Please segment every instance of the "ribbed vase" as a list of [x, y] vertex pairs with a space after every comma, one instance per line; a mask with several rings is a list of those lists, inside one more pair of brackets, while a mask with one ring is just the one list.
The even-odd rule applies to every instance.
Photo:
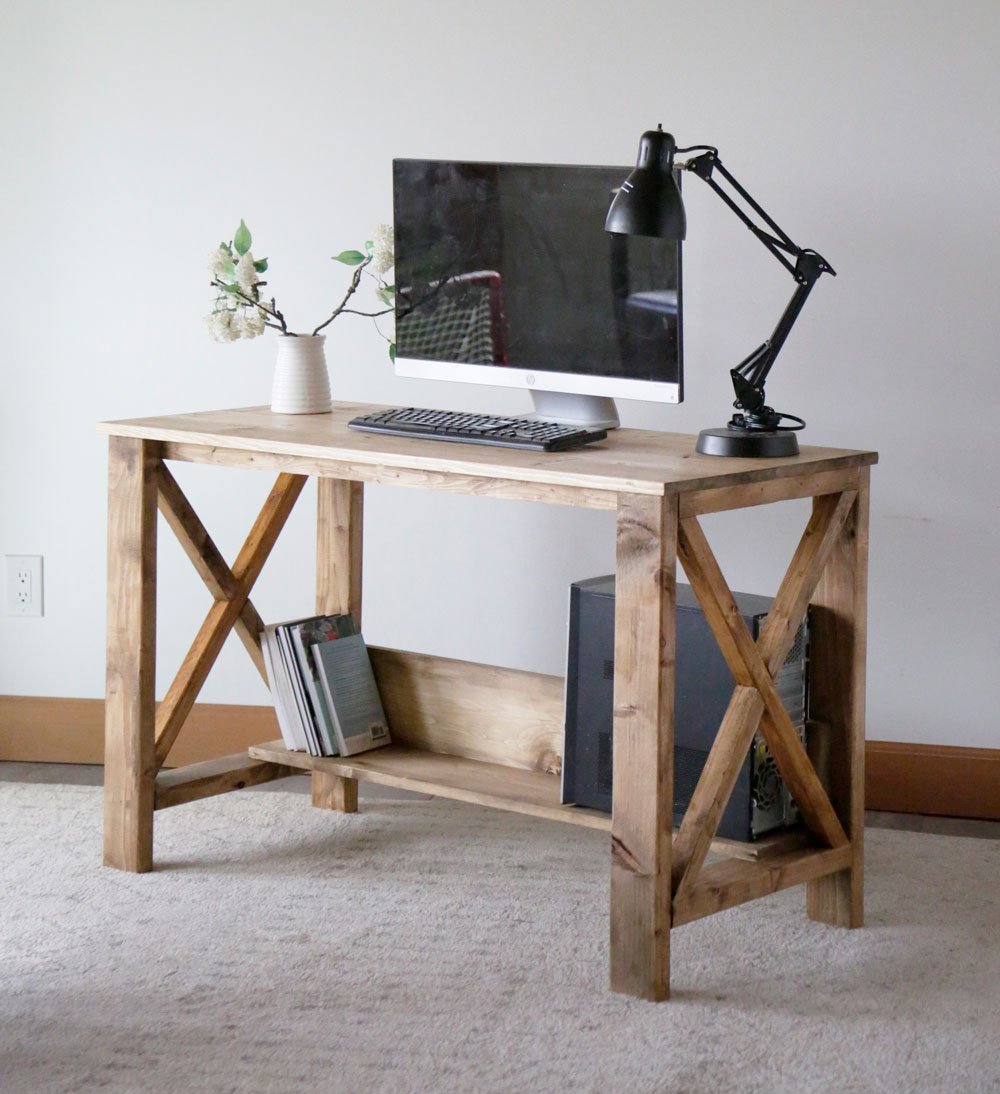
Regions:
[[271, 403], [272, 412], [286, 414], [309, 414], [329, 412], [331, 408], [331, 393], [324, 349], [325, 336], [320, 335], [304, 336], [281, 336], [279, 340]]

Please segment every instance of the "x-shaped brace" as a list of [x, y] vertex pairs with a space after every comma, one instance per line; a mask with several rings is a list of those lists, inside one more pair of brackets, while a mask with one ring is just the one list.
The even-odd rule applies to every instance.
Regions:
[[213, 603], [174, 680], [158, 708], [156, 716], [155, 764], [157, 772], [163, 765], [230, 631], [235, 627], [262, 677], [267, 683], [261, 647], [262, 620], [248, 597], [308, 477], [282, 473], [276, 480], [232, 568], [228, 566], [169, 470], [161, 462], [157, 471], [157, 503], [160, 510], [213, 597]]
[[810, 832], [827, 847], [836, 848], [848, 845], [848, 837], [775, 689], [774, 676], [784, 663], [827, 561], [857, 496], [855, 490], [819, 497], [756, 644], [753, 640], [695, 516], [681, 519], [678, 532], [678, 556], [737, 684], [672, 848], [672, 887], [674, 896], [691, 887], [703, 863], [758, 726]]

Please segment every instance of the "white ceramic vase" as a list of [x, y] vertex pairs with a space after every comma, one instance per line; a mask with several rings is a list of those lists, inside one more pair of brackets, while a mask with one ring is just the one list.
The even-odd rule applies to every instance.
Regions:
[[271, 401], [271, 412], [285, 414], [309, 414], [330, 412], [332, 403], [329, 379], [324, 350], [325, 335], [291, 336], [279, 336], [277, 357]]

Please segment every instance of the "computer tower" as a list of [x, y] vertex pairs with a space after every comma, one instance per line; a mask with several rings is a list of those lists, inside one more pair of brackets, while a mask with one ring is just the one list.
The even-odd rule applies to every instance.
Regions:
[[[613, 575], [575, 583], [571, 585], [562, 801], [605, 811], [611, 811], [615, 585]], [[674, 824], [680, 824], [736, 684], [691, 587], [678, 583], [676, 597]], [[797, 822], [800, 815], [759, 732], [743, 765], [716, 834], [745, 842]], [[803, 742], [807, 712], [807, 670], [808, 630], [806, 618], [800, 627], [790, 652], [776, 678], [776, 688]], [[735, 592], [736, 603], [753, 638], [757, 639], [772, 602], [770, 597]]]

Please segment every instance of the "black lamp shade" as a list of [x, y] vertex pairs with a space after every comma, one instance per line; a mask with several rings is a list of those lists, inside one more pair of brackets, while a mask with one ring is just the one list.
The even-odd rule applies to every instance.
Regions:
[[686, 216], [680, 193], [673, 174], [673, 162], [676, 145], [673, 136], [659, 129], [642, 134], [636, 167], [622, 185], [611, 205], [606, 219], [605, 230], [613, 234], [648, 236], [682, 240], [686, 237]]

